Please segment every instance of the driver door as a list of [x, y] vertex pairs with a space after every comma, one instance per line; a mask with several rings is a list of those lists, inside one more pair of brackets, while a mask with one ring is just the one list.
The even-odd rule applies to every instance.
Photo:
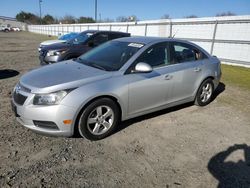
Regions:
[[[169, 60], [169, 51], [167, 42], [163, 42], [150, 47], [136, 60], [132, 66], [132, 72], [127, 75], [129, 78], [129, 97], [128, 114], [132, 116], [136, 114], [145, 112], [164, 105], [167, 103], [167, 98], [171, 91], [172, 85], [171, 78], [167, 76], [169, 76], [168, 68]], [[137, 63], [142, 62], [152, 65], [153, 71], [149, 73], [139, 73], [133, 72], [133, 70]]]

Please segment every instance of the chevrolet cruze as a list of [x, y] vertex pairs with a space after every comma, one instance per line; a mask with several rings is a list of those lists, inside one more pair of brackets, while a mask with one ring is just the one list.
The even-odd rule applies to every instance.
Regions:
[[83, 137], [93, 140], [101, 139], [111, 134], [121, 121], [152, 112], [184, 103], [192, 101], [197, 105], [202, 106], [207, 105], [211, 100], [214, 91], [218, 85], [221, 76], [220, 61], [215, 57], [211, 56], [204, 50], [195, 44], [181, 40], [165, 38], [141, 37], [130, 37], [113, 40], [99, 46], [74, 60], [70, 60], [36, 69], [22, 76], [19, 82], [14, 88], [12, 100], [12, 107], [18, 121], [26, 127], [36, 132], [49, 135], [64, 136], [71, 136], [78, 133]]

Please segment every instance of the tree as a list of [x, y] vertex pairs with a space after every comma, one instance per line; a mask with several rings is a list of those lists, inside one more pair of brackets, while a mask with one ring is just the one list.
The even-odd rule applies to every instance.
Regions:
[[138, 20], [137, 16], [133, 15], [127, 17], [125, 16], [121, 16], [117, 17], [116, 21], [119, 22], [131, 22], [138, 21]]
[[107, 23], [114, 22], [114, 20], [109, 18], [106, 18], [102, 20], [99, 22], [103, 22]]
[[54, 17], [48, 14], [44, 16], [42, 20], [43, 24], [51, 24], [55, 23], [55, 21]]
[[198, 18], [198, 16], [194, 15], [190, 15], [188, 16], [183, 17], [185, 18]]
[[124, 16], [120, 16], [116, 18], [116, 21], [119, 22], [128, 22], [128, 18]]
[[76, 23], [76, 18], [73, 16], [69, 15], [65, 15], [64, 17], [60, 19], [60, 22], [64, 24], [72, 24]]
[[170, 19], [170, 16], [168, 14], [164, 14], [161, 18], [162, 19]]
[[40, 18], [32, 13], [22, 11], [16, 15], [16, 19], [21, 22], [24, 22], [30, 24], [36, 24], [40, 23]]
[[138, 16], [132, 15], [128, 17], [129, 21], [135, 22], [140, 20], [136, 17]]
[[228, 12], [224, 12], [216, 14], [216, 17], [229, 16], [235, 16], [236, 14], [229, 11]]
[[80, 18], [79, 16], [78, 23], [95, 23], [95, 20], [93, 18], [89, 17], [85, 17], [81, 16]]

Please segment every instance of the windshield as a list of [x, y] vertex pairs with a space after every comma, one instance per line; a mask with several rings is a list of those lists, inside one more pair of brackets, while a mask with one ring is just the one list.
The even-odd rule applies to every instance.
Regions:
[[78, 58], [77, 61], [86, 65], [108, 71], [116, 71], [120, 69], [142, 46], [143, 48], [143, 44], [115, 41], [109, 41], [111, 42], [106, 42], [106, 43], [97, 47], [83, 55]]
[[70, 40], [74, 38], [79, 34], [77, 33], [68, 33], [70, 34], [66, 34], [58, 38], [60, 40], [66, 40], [66, 41]]
[[73, 44], [78, 44], [86, 42], [86, 41], [89, 37], [93, 35], [93, 33], [85, 32], [87, 33], [81, 33], [76, 36], [67, 42]]

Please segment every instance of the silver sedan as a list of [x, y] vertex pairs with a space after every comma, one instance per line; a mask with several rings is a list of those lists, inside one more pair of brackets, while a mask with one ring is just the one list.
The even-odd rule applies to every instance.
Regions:
[[194, 44], [186, 41], [164, 38], [142, 37], [130, 37], [114, 40], [106, 43], [94, 49], [74, 60], [70, 60], [40, 68], [32, 71], [23, 76], [14, 89], [12, 100], [12, 107], [17, 119], [21, 124], [30, 129], [37, 132], [49, 135], [64, 136], [71, 136], [75, 134], [79, 134], [84, 137], [93, 140], [101, 139], [111, 134], [121, 121], [152, 112], [184, 103], [192, 101], [197, 105], [202, 106], [207, 105], [211, 100], [214, 91], [218, 85], [221, 76], [220, 61], [215, 57], [209, 55], [205, 50]]

